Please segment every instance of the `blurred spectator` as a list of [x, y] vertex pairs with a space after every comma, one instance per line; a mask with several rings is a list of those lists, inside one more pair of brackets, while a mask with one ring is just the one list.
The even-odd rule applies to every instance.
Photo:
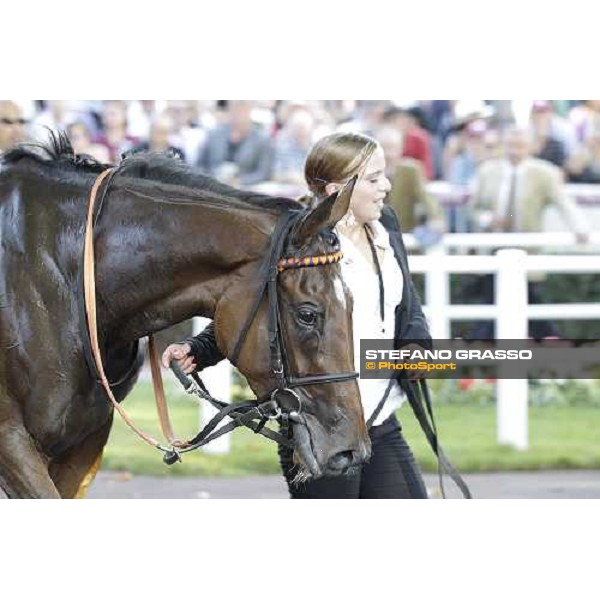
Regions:
[[385, 113], [391, 102], [382, 100], [364, 100], [357, 101], [351, 118], [338, 124], [337, 131], [357, 132], [366, 134], [372, 136], [377, 129], [383, 124]]
[[402, 136], [396, 127], [386, 125], [379, 128], [375, 133], [375, 138], [379, 143], [383, 150], [386, 163], [386, 176], [390, 178], [402, 160]]
[[[375, 137], [382, 147], [386, 160], [387, 176], [392, 185], [386, 201], [396, 210], [403, 231], [408, 232], [412, 231], [417, 227], [425, 227], [435, 235], [427, 237], [437, 238], [445, 229], [442, 213], [436, 198], [427, 193], [425, 180], [422, 164], [414, 159], [402, 157], [402, 137], [396, 128], [389, 126], [385, 126], [376, 131]], [[427, 230], [422, 233], [427, 234]]]
[[544, 209], [552, 204], [560, 211], [569, 228], [579, 234], [582, 242], [585, 238], [585, 225], [573, 201], [565, 193], [562, 174], [558, 168], [547, 162], [531, 156], [532, 144], [530, 133], [523, 129], [514, 127], [505, 131], [504, 142], [506, 158], [486, 161], [478, 170], [472, 195], [470, 201], [474, 229], [482, 231], [536, 232], [542, 229]]
[[488, 158], [488, 152], [486, 146], [486, 135], [488, 131], [486, 124], [483, 120], [474, 120], [459, 127], [457, 132], [448, 138], [443, 155], [444, 179], [456, 185], [468, 185], [474, 177], [480, 164]]
[[600, 114], [588, 128], [584, 144], [574, 156], [572, 156], [567, 165], [567, 170], [571, 181], [581, 183], [587, 183], [596, 184], [600, 183]]
[[409, 108], [409, 112], [413, 113], [420, 126], [428, 132], [432, 136], [439, 132], [441, 124], [440, 119], [443, 119], [444, 111], [440, 114], [435, 112], [434, 107], [439, 108], [439, 102], [420, 100], [418, 100]]
[[552, 103], [546, 100], [537, 100], [532, 103], [530, 115], [530, 128], [532, 133], [533, 143], [532, 153], [538, 158], [545, 160], [562, 168], [565, 164], [568, 158], [574, 154], [577, 145], [574, 130], [570, 123], [555, 113]]
[[198, 161], [198, 166], [207, 173], [229, 184], [249, 186], [268, 180], [271, 171], [272, 151], [269, 137], [263, 126], [253, 123], [251, 116], [252, 105], [250, 101], [235, 100], [227, 103], [226, 114], [226, 122], [217, 126], [208, 133], [207, 139]]
[[132, 138], [141, 139], [147, 139], [150, 133], [150, 126], [153, 119], [160, 111], [155, 100], [133, 100], [128, 103], [126, 112], [127, 132]]
[[486, 100], [483, 109], [488, 126], [493, 129], [502, 131], [507, 128], [515, 124], [515, 116], [513, 108], [513, 101], [509, 100]]
[[579, 105], [572, 108], [569, 114], [569, 120], [575, 129], [577, 141], [581, 143], [585, 143], [588, 131], [592, 126], [597, 117], [600, 115], [600, 100], [585, 100]]
[[82, 122], [74, 122], [67, 126], [66, 131], [74, 150], [77, 155], [81, 155], [85, 154], [91, 156], [102, 163], [109, 163], [110, 159], [108, 149], [103, 145], [93, 143], [91, 134], [87, 126]]
[[127, 121], [126, 117], [127, 103], [123, 101], [115, 100], [111, 100], [103, 102], [101, 119], [103, 131], [94, 139], [94, 143], [104, 145], [108, 150], [111, 163], [116, 163], [120, 160], [121, 155], [138, 143], [138, 139], [131, 136], [127, 133]]
[[501, 159], [504, 155], [504, 150], [500, 134], [497, 129], [487, 129], [483, 136], [485, 155], [484, 161], [492, 159]]
[[[45, 109], [38, 113], [32, 121], [33, 126], [48, 127], [51, 129], [66, 129], [69, 122], [67, 115], [67, 102], [64, 100], [44, 100]], [[40, 134], [36, 131], [36, 138]]]
[[[505, 232], [536, 232], [542, 229], [544, 211], [551, 203], [558, 208], [570, 229], [576, 232], [579, 243], [587, 241], [586, 227], [573, 201], [565, 195], [561, 170], [548, 162], [531, 156], [532, 146], [531, 131], [513, 126], [504, 133], [505, 158], [486, 161], [478, 170], [474, 192], [470, 200], [475, 228], [482, 231]], [[478, 277], [470, 284], [463, 288], [462, 295], [480, 303], [491, 303], [494, 297], [494, 281], [492, 275]], [[537, 339], [561, 336], [552, 321], [536, 320], [529, 323], [529, 336]], [[491, 339], [495, 335], [493, 321], [481, 321], [464, 336], [471, 339]], [[529, 303], [539, 303], [539, 293], [538, 282], [545, 277], [539, 273], [529, 273]]]
[[35, 128], [32, 132], [34, 138], [45, 139], [47, 133], [45, 129], [47, 127], [54, 130], [61, 129], [65, 132], [69, 124], [77, 122], [84, 124], [92, 137], [98, 132], [98, 124], [97, 117], [93, 108], [94, 102], [82, 100], [40, 100], [39, 104], [43, 106], [42, 110], [31, 120]]
[[448, 100], [420, 100], [419, 106], [425, 115], [427, 120], [430, 125], [430, 132], [439, 137], [443, 143], [452, 125], [454, 117], [453, 114], [453, 103]]
[[303, 108], [298, 108], [288, 115], [286, 123], [276, 138], [275, 145], [273, 175], [273, 180], [282, 183], [291, 183], [300, 185], [304, 187], [304, 165], [307, 154], [312, 144], [315, 121], [311, 113]]
[[318, 111], [323, 114], [334, 124], [347, 122], [352, 120], [352, 116], [356, 106], [356, 100], [325, 100], [320, 102], [314, 101], [313, 104], [318, 104], [318, 106], [311, 106], [312, 111], [319, 122], [320, 116], [315, 113]]
[[91, 108], [90, 103], [84, 101], [62, 100], [37, 101], [42, 108], [32, 119], [32, 124], [31, 133], [33, 138], [40, 141], [44, 141], [49, 137], [48, 129], [55, 131], [60, 130], [66, 131], [69, 125], [77, 122], [83, 124], [92, 138], [97, 131], [97, 123], [96, 116]]
[[128, 153], [147, 152], [168, 153], [185, 161], [185, 155], [181, 149], [171, 144], [171, 134], [173, 130], [173, 120], [166, 114], [154, 116], [151, 124], [148, 141], [143, 142], [133, 147]]
[[428, 128], [431, 134], [431, 144], [435, 179], [442, 179], [444, 171], [443, 166], [443, 150], [448, 136], [451, 133], [454, 120], [453, 109], [453, 102], [448, 100], [432, 100], [428, 101], [420, 100], [419, 106], [429, 124]]
[[279, 101], [271, 100], [256, 100], [251, 102], [252, 106], [251, 117], [253, 122], [263, 126], [269, 136], [273, 136], [277, 132], [276, 113], [277, 106]]
[[[488, 122], [493, 110], [479, 101], [474, 102], [453, 102], [452, 126], [447, 137], [441, 160], [442, 167], [441, 178], [453, 185], [463, 189], [463, 200], [468, 188], [472, 187], [478, 167], [486, 160], [500, 156], [502, 152], [498, 132], [488, 126]], [[444, 205], [448, 230], [452, 232], [465, 232], [469, 230], [469, 214], [468, 207], [460, 202]]]
[[428, 179], [433, 178], [434, 174], [430, 134], [420, 125], [418, 118], [418, 110], [414, 108], [391, 107], [386, 110], [383, 119], [384, 123], [396, 127], [402, 136], [403, 144], [402, 156], [415, 159], [423, 165], [424, 171]]
[[0, 100], [0, 152], [4, 152], [16, 144], [25, 141], [26, 137], [26, 127], [27, 121], [24, 117], [20, 107], [15, 102], [8, 100]]
[[194, 166], [197, 163], [200, 152], [205, 142], [207, 135], [207, 130], [215, 125], [215, 118], [207, 111], [205, 106], [201, 106], [199, 101], [191, 100], [185, 100], [181, 101], [168, 101], [167, 111], [173, 121], [172, 143], [183, 151], [187, 163]]
[[450, 101], [451, 107], [451, 114], [446, 120], [447, 127], [446, 134], [446, 139], [471, 123], [479, 121], [484, 123], [488, 129], [493, 128], [499, 128], [498, 119], [497, 108], [481, 100], [455, 100]]
[[[60, 129], [65, 130], [68, 124], [76, 120], [76, 114], [70, 110], [69, 101], [61, 100], [49, 100], [44, 101], [45, 107], [42, 111], [37, 114], [33, 120], [34, 125], [47, 127], [54, 130]], [[36, 131], [36, 137], [40, 134]]]
[[568, 119], [570, 111], [578, 102], [571, 100], [551, 100], [552, 104], [554, 108], [555, 114], [563, 118]]

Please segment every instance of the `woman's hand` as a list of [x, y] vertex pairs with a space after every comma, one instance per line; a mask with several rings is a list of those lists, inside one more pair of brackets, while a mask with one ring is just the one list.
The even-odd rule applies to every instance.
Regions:
[[196, 370], [196, 365], [194, 361], [194, 357], [191, 354], [191, 347], [189, 343], [176, 343], [168, 346], [165, 350], [162, 356], [162, 363], [165, 368], [169, 368], [171, 360], [176, 360], [184, 373], [189, 375]]
[[[425, 379], [427, 375], [427, 370], [409, 370], [407, 376], [408, 380], [412, 382], [416, 382], [422, 379]], [[403, 350], [408, 350], [412, 352], [416, 351], [423, 352], [424, 348], [414, 343], [412, 343], [402, 347]], [[413, 361], [405, 361], [416, 363], [423, 361], [416, 359]]]

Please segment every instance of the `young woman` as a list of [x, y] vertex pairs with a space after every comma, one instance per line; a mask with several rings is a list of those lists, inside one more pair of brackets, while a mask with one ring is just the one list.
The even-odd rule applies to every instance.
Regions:
[[[393, 209], [383, 203], [391, 187], [385, 173], [385, 160], [383, 150], [375, 140], [363, 135], [352, 133], [338, 133], [323, 138], [311, 148], [305, 164], [306, 182], [316, 202], [337, 191], [354, 175], [358, 175], [348, 213], [338, 222], [336, 229], [344, 256], [341, 263], [344, 280], [352, 292], [354, 305], [353, 330], [355, 364], [359, 364], [360, 339], [421, 340], [420, 344], [429, 348], [431, 340], [420, 304], [410, 278], [406, 254], [398, 221]], [[373, 379], [358, 379], [366, 422], [373, 421], [370, 431], [372, 446], [372, 459], [357, 471], [347, 476], [326, 477], [301, 483], [296, 482], [291, 450], [279, 447], [280, 462], [292, 498], [426, 498], [427, 494], [419, 469], [394, 414], [405, 398], [397, 381], [392, 382], [388, 391], [389, 380]], [[222, 358], [216, 346], [213, 329], [209, 326], [205, 331], [183, 343], [170, 345], [162, 355], [165, 366], [175, 357], [186, 372], [213, 364]], [[387, 400], [377, 414], [373, 417], [387, 390]], [[417, 371], [413, 377], [422, 375]]]

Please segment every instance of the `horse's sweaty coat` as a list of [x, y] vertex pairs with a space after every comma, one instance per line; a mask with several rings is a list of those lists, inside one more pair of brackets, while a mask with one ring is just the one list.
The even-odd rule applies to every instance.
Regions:
[[[87, 193], [95, 177], [105, 167], [74, 156], [67, 138], [58, 135], [47, 148], [15, 150], [4, 156], [0, 177], [0, 485], [9, 497], [74, 497], [89, 470], [97, 464], [112, 424], [112, 409], [88, 370], [82, 348], [80, 270]], [[133, 387], [142, 362], [138, 339], [198, 314], [216, 319], [219, 346], [226, 356], [253, 294], [255, 272], [279, 214], [286, 210], [299, 210], [295, 201], [253, 195], [224, 186], [165, 157], [134, 156], [123, 163], [110, 189], [96, 225], [96, 265], [98, 321], [106, 371], [116, 397], [121, 401]], [[284, 273], [281, 279], [281, 309], [295, 372], [308, 375], [353, 371], [349, 339], [351, 306], [343, 306], [335, 289], [340, 267], [332, 266]], [[310, 445], [323, 468], [334, 454], [362, 450], [368, 445], [356, 382], [341, 382], [303, 392], [309, 418]], [[333, 225], [346, 210], [352, 190], [313, 209], [287, 243], [287, 253], [323, 254], [326, 243], [317, 232]], [[263, 309], [250, 331], [238, 364], [256, 394], [270, 388], [272, 376], [265, 369], [267, 352]], [[308, 306], [322, 317], [311, 329], [298, 319], [298, 307]], [[347, 419], [334, 418], [341, 408]]]

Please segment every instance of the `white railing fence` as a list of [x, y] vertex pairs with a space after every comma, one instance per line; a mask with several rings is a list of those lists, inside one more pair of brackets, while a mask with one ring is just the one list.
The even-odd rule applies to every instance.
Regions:
[[[425, 273], [425, 309], [433, 339], [449, 339], [452, 320], [477, 318], [495, 320], [497, 337], [501, 339], [526, 339], [528, 319], [600, 319], [600, 304], [582, 303], [528, 305], [527, 274], [534, 271], [550, 273], [600, 273], [600, 234], [592, 234], [587, 245], [577, 247], [573, 234], [567, 233], [509, 234], [446, 234], [440, 243], [427, 250], [426, 254], [408, 256], [412, 273]], [[528, 448], [528, 380], [498, 379], [496, 386], [497, 406], [497, 441], [521, 449]], [[496, 296], [494, 305], [452, 305], [450, 299], [450, 273], [491, 273], [496, 275]], [[230, 397], [231, 366], [226, 360], [218, 365], [205, 370], [203, 375], [212, 394], [227, 401]], [[227, 453], [230, 447], [229, 435], [225, 435], [205, 447], [206, 452]], [[476, 255], [450, 254], [451, 250], [464, 252], [468, 247], [479, 250], [500, 249], [494, 255]], [[201, 412], [201, 424], [207, 422], [214, 414], [213, 408], [204, 403]], [[564, 254], [528, 254], [526, 249], [560, 250]], [[405, 239], [408, 248], [417, 248], [417, 243], [413, 236], [406, 234]], [[197, 318], [194, 330], [199, 331], [204, 327], [203, 320]]]
[[[528, 305], [527, 278], [529, 272], [560, 273], [600, 273], [600, 234], [591, 234], [588, 245], [576, 247], [573, 233], [541, 233], [537, 234], [447, 234], [438, 245], [429, 249], [425, 255], [409, 255], [411, 273], [425, 273], [425, 298], [424, 311], [429, 321], [433, 339], [450, 339], [451, 320], [464, 319], [490, 319], [496, 321], [496, 338], [501, 339], [527, 339], [528, 319], [600, 319], [600, 303], [580, 303]], [[527, 380], [498, 379], [496, 388], [497, 408], [497, 443], [510, 445], [518, 449], [528, 449], [528, 384]], [[496, 296], [494, 305], [452, 305], [450, 299], [450, 273], [493, 273], [496, 278]], [[501, 248], [495, 255], [467, 255], [449, 254], [450, 249], [484, 249]], [[524, 248], [538, 248], [584, 252], [585, 254], [536, 255], [528, 254]], [[405, 238], [408, 247], [416, 247], [416, 241], [408, 234]]]

